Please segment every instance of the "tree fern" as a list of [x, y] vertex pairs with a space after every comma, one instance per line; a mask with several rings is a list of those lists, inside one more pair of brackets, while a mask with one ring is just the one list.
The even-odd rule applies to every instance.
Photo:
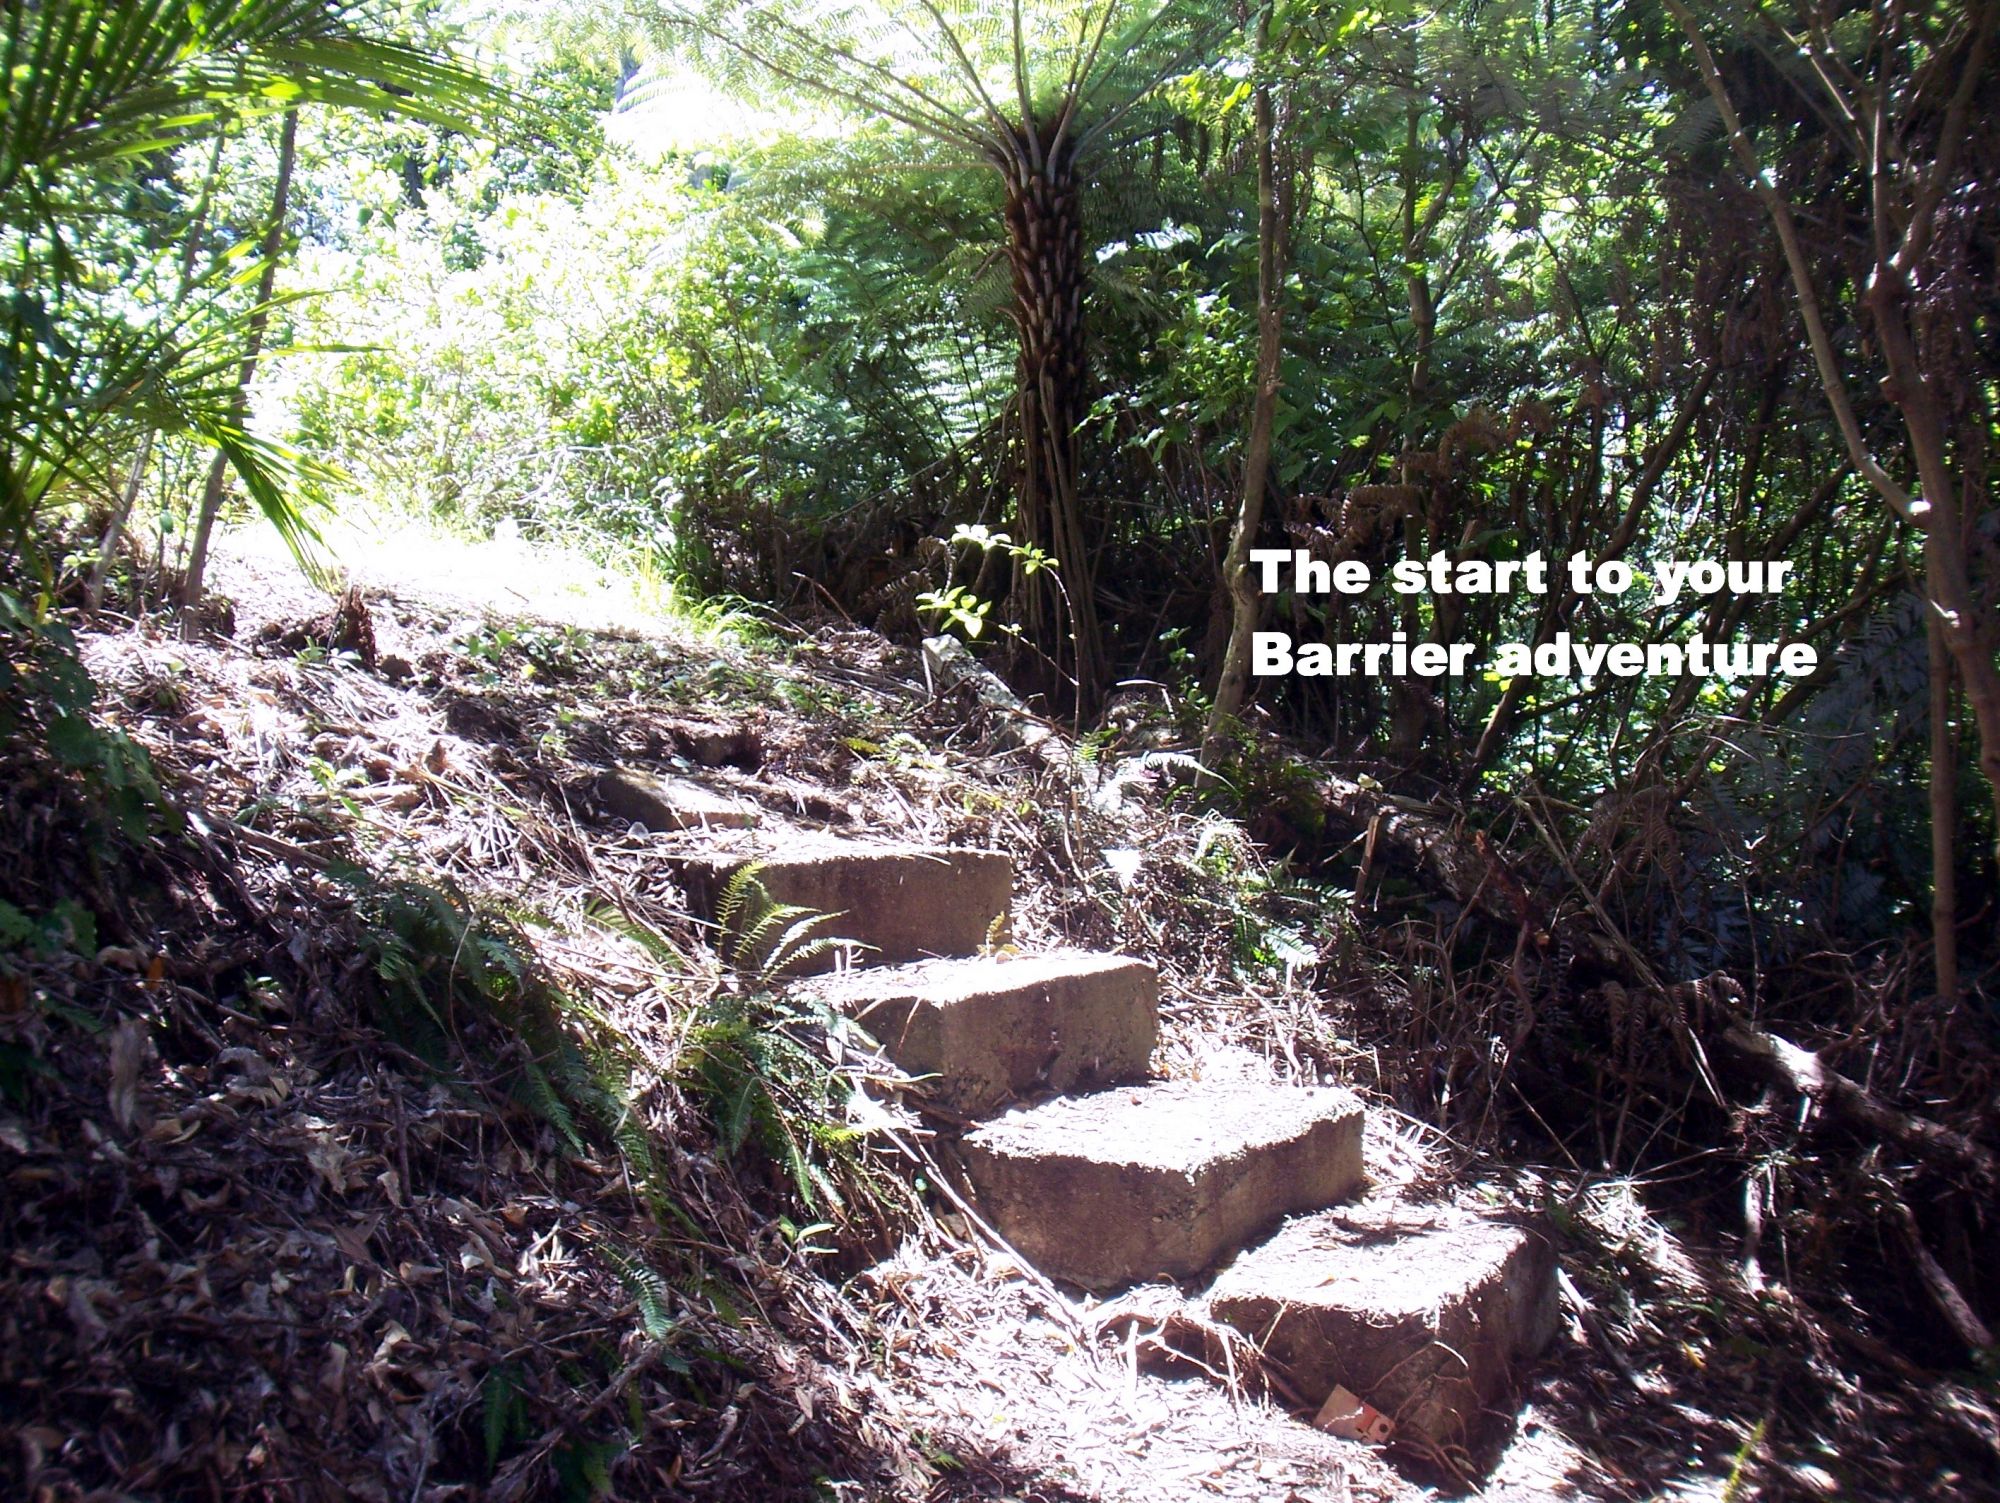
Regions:
[[1014, 413], [1015, 536], [1062, 563], [1067, 591], [1049, 571], [1020, 573], [1018, 610], [1029, 637], [1052, 662], [1066, 662], [1081, 706], [1094, 705], [1104, 664], [1093, 584], [1097, 532], [1081, 510], [1077, 433], [1087, 409], [1082, 302], [1088, 267], [1082, 240], [1084, 188], [1099, 152], [1110, 153], [1160, 84], [1189, 63], [1213, 29], [1213, 11], [1182, 0], [1019, 0], [1002, 7], [971, 0], [886, 0], [815, 5], [801, 0], [655, 0], [653, 13], [661, 42], [731, 91], [753, 97], [777, 87], [897, 124], [999, 174], [1002, 185], [1001, 227], [1017, 343]]

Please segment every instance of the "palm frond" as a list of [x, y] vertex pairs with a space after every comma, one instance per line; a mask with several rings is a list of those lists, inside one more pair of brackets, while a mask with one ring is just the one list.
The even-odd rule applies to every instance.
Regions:
[[281, 299], [243, 310], [241, 292], [267, 269], [262, 259], [227, 250], [197, 275], [191, 269], [105, 285], [94, 265], [120, 234], [177, 245], [187, 233], [187, 208], [123, 207], [107, 187], [129, 181], [138, 164], [192, 141], [213, 139], [245, 120], [315, 104], [393, 114], [469, 131], [486, 131], [522, 114], [500, 88], [449, 56], [436, 56], [375, 33], [379, 9], [363, 0], [212, 0], [200, 6], [164, 0], [10, 0], [0, 25], [0, 61], [9, 75], [0, 122], [0, 232], [9, 241], [16, 292], [0, 315], [0, 548], [17, 552], [31, 521], [54, 494], [107, 472], [143, 431], [189, 436], [220, 452], [293, 551], [309, 564], [313, 527], [294, 495], [337, 478], [332, 470], [246, 430], [239, 399], [241, 360]]

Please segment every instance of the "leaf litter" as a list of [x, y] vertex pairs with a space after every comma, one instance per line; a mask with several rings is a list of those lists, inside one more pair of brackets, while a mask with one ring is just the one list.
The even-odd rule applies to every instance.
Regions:
[[[1010, 744], [996, 718], [927, 691], [914, 656], [849, 627], [795, 634], [782, 653], [711, 640], [627, 638], [376, 600], [377, 671], [307, 647], [168, 643], [144, 627], [85, 640], [109, 716], [150, 752], [186, 827], [113, 855], [76, 838], [88, 812], [33, 768], [8, 767], [0, 823], [21, 858], [8, 897], [86, 900], [105, 940], [91, 955], [15, 956], [0, 977], [0, 1041], [23, 1066], [0, 1111], [6, 1265], [0, 1276], [1, 1475], [18, 1495], [410, 1499], [624, 1496], [1093, 1499], [1412, 1498], [1440, 1476], [1304, 1425], [1310, 1409], [1243, 1339], [1206, 1327], [1177, 1289], [1147, 1286], [1104, 1306], [1068, 1298], [1012, 1259], [941, 1195], [933, 1130], [884, 1063], [834, 1039], [834, 1062], [861, 1086], [866, 1143], [823, 1233], [807, 1226], [783, 1168], [727, 1150], [682, 1070], [701, 1008], [731, 985], [668, 872], [679, 837], [607, 820], [591, 792], [596, 771], [621, 762], [662, 767], [762, 803], [766, 820], [1009, 849], [1017, 863], [1015, 942], [1132, 949], [1162, 964], [1163, 1069], [1368, 1083], [1367, 1064], [1286, 954], [1245, 962], [1243, 892], [1260, 859], [1235, 827], [1166, 798], [1170, 779], [1136, 747], [1092, 788]], [[1701, 1388], [1659, 1354], [1691, 1351], [1687, 1295], [1606, 1311], [1612, 1289], [1587, 1278], [1488, 1495], [1648, 1497], [1700, 1442], [1710, 1477], [1761, 1442], [1762, 1428], [1685, 1402]], [[531, 968], [626, 1043], [617, 1118], [591, 1132], [523, 1092], [523, 1053], [480, 1016], [385, 1017], [385, 960], [367, 893], [414, 880], [505, 917], [514, 951], [442, 957], [446, 968]], [[1391, 1130], [1375, 1112], [1368, 1147], [1373, 1178], [1430, 1194], [1536, 1201], [1548, 1184], [1467, 1175], [1471, 1154], [1415, 1123]], [[687, 718], [719, 716], [763, 749], [755, 774], [685, 757]], [[236, 583], [253, 642], [258, 604], [301, 613], [259, 575]], [[1992, 1424], [1984, 1395], [1938, 1391], [1962, 1431]], [[1623, 1235], [1636, 1287], [1677, 1260]], [[1603, 1246], [1610, 1202], [1573, 1231]], [[1321, 962], [1337, 936], [1293, 940]], [[1679, 1259], [1712, 1291], [1718, 1270]]]

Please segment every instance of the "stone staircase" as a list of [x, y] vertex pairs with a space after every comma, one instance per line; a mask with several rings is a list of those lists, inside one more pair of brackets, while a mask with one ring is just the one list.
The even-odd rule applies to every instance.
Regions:
[[1548, 1240], [1530, 1228], [1442, 1208], [1358, 1198], [1364, 1188], [1362, 1103], [1344, 1089], [1279, 1087], [1263, 1081], [1148, 1079], [1158, 1028], [1156, 970], [1144, 959], [1062, 950], [1035, 954], [985, 953], [1009, 911], [1012, 863], [1000, 853], [740, 832], [709, 836], [678, 864], [693, 903], [709, 912], [727, 876], [752, 859], [771, 897], [841, 916], [827, 928], [870, 946], [869, 964], [801, 981], [857, 1020], [945, 1117], [965, 1126], [957, 1145], [981, 1214], [1047, 1277], [1103, 1295], [1163, 1277], [1193, 1289], [1207, 1318], [1237, 1329], [1280, 1364], [1304, 1400], [1335, 1412], [1357, 1395], [1406, 1436], [1439, 1445], [1465, 1445], [1510, 1411], [1516, 1365], [1545, 1346], [1557, 1324], [1555, 1265]]

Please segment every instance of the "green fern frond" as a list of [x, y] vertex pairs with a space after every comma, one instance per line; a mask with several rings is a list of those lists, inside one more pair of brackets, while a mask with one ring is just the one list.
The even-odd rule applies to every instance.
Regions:
[[530, 1060], [523, 1071], [522, 1090], [530, 1106], [557, 1130], [574, 1152], [584, 1152], [584, 1144], [569, 1106], [539, 1063]]
[[678, 1325], [671, 1316], [672, 1287], [655, 1269], [635, 1255], [615, 1246], [605, 1246], [602, 1251], [620, 1282], [638, 1307], [642, 1327], [650, 1338], [657, 1341], [666, 1339]]
[[697, 1267], [670, 1279], [672, 1287], [691, 1301], [698, 1300], [706, 1302], [718, 1317], [734, 1327], [743, 1324], [740, 1311], [727, 1292], [703, 1269]]
[[832, 952], [838, 947], [851, 942], [834, 935], [811, 936], [810, 930], [841, 916], [837, 914], [809, 914], [788, 926], [772, 947], [756, 974], [757, 984], [766, 984], [787, 970]]
[[784, 1157], [794, 1185], [801, 1199], [808, 1207], [817, 1207], [813, 1169], [797, 1140], [787, 1137], [784, 1147]]
[[[835, 1181], [817, 1164], [806, 1164], [806, 1172], [811, 1184], [811, 1189], [802, 1188], [802, 1197], [809, 1204], [823, 1203], [837, 1210], [844, 1209], [844, 1202]], [[813, 1188], [819, 1192], [817, 1198], [812, 1192]]]
[[747, 904], [759, 908], [768, 906], [772, 900], [760, 877], [766, 863], [752, 861], [740, 867], [729, 876], [719, 892], [715, 912], [716, 924], [725, 932], [735, 927]]
[[802, 906], [774, 903], [767, 899], [762, 907], [748, 910], [731, 938], [731, 961], [740, 968], [746, 968], [764, 957], [783, 927], [805, 917], [819, 918], [813, 911]]
[[634, 944], [664, 970], [680, 974], [689, 969], [688, 956], [665, 935], [614, 904], [600, 901], [586, 906], [586, 918], [600, 927]]
[[763, 864], [752, 862], [734, 872], [717, 897], [716, 922], [723, 935], [728, 963], [754, 988], [765, 988], [783, 971], [827, 953], [839, 941], [836, 937], [812, 932], [842, 916], [775, 900], [758, 876]]

